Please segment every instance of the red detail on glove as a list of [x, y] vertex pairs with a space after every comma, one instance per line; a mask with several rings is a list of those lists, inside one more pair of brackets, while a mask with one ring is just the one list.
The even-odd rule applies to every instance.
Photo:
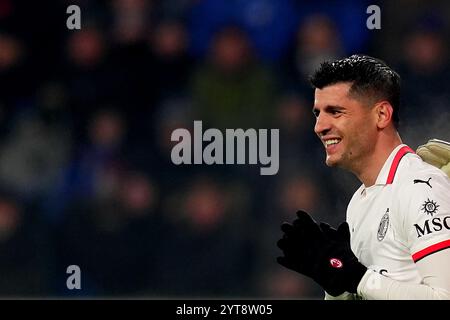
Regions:
[[336, 258], [332, 258], [331, 260], [330, 258], [330, 265], [334, 268], [342, 268], [343, 266], [343, 265], [342, 261]]

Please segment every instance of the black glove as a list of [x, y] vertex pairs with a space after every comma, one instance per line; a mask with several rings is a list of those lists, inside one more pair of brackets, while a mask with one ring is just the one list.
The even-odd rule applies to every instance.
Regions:
[[348, 224], [345, 222], [340, 225], [337, 230], [324, 223], [322, 223], [320, 228], [306, 212], [300, 211], [296, 213], [298, 217], [292, 224], [287, 223], [283, 223], [281, 228], [284, 233], [283, 238], [278, 241], [277, 245], [283, 251], [284, 256], [277, 258], [278, 263], [290, 269], [312, 278], [329, 294], [333, 296], [337, 296], [345, 292], [356, 293], [358, 284], [368, 268], [361, 264], [351, 250], [350, 245], [350, 234]]

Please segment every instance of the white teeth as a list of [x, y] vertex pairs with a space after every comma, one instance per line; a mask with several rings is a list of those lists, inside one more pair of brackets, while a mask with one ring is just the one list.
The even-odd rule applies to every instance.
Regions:
[[341, 139], [329, 139], [331, 140], [326, 140], [325, 142], [326, 146], [333, 145], [333, 144], [337, 144], [340, 140]]

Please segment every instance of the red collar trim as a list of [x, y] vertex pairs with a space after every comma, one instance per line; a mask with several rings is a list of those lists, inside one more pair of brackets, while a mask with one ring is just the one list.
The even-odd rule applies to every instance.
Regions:
[[401, 160], [405, 154], [410, 153], [415, 153], [411, 148], [407, 146], [403, 146], [403, 147], [399, 149], [399, 150], [395, 156], [390, 168], [386, 183], [387, 184], [392, 184], [398, 167]]

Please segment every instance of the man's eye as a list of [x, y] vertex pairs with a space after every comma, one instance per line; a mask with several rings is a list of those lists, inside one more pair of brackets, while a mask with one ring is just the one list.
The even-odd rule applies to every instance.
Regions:
[[317, 110], [313, 110], [313, 113], [316, 118], [319, 116], [319, 111]]
[[336, 110], [332, 110], [331, 113], [333, 115], [337, 115], [341, 113], [340, 111]]

